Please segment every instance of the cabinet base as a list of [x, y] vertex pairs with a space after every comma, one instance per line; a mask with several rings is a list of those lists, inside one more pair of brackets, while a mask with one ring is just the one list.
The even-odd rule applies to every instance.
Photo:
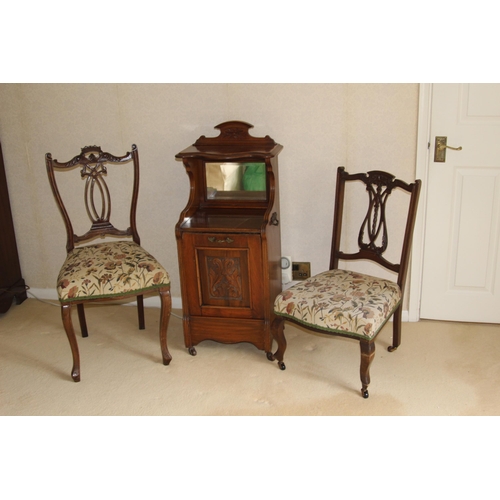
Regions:
[[233, 319], [229, 318], [188, 317], [184, 322], [184, 332], [185, 346], [189, 349], [194, 346], [205, 340], [210, 340], [222, 343], [229, 344], [244, 342], [250, 343], [259, 349], [267, 352], [271, 351], [272, 339], [269, 322], [262, 320]]

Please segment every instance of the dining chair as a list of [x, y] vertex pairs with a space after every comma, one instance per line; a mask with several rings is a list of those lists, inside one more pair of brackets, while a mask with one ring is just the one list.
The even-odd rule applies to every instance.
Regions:
[[[137, 302], [139, 329], [145, 329], [144, 304], [144, 294], [159, 293], [161, 305], [159, 328], [160, 344], [163, 364], [168, 365], [172, 359], [167, 346], [167, 332], [171, 309], [170, 280], [166, 269], [149, 253], [141, 245], [136, 223], [136, 215], [139, 187], [139, 156], [136, 144], [124, 156], [115, 156], [96, 146], [86, 146], [72, 159], [66, 162], [60, 162], [47, 153], [45, 157], [49, 182], [66, 227], [66, 256], [57, 279], [57, 290], [61, 308], [62, 320], [71, 348], [73, 359], [72, 377], [75, 382], [80, 381], [80, 355], [71, 316], [74, 305], [77, 309], [82, 337], [89, 337], [84, 308], [86, 304], [103, 303], [136, 297]], [[120, 230], [111, 223], [111, 194], [126, 198], [126, 202], [119, 202], [118, 207], [128, 207], [123, 217], [129, 227]], [[74, 233], [72, 221], [75, 217], [80, 221], [90, 219], [91, 225], [86, 233], [79, 235]], [[62, 184], [68, 195], [63, 202], [60, 188]], [[97, 238], [103, 238], [102, 242], [87, 244]], [[123, 189], [128, 178], [131, 190]], [[110, 189], [110, 181], [118, 184], [116, 188]], [[78, 209], [83, 210], [83, 216], [78, 216]], [[83, 199], [76, 194], [83, 191]], [[76, 190], [71, 187], [78, 183]]]
[[[275, 318], [272, 324], [273, 337], [278, 345], [278, 350], [267, 358], [277, 361], [282, 371], [286, 368], [283, 359], [287, 345], [284, 333], [284, 326], [287, 321], [300, 325], [312, 331], [333, 336], [347, 337], [359, 341], [361, 354], [360, 372], [362, 397], [369, 398], [370, 366], [375, 354], [375, 340], [387, 321], [393, 316], [393, 338], [388, 350], [393, 353], [401, 343], [402, 308], [414, 227], [421, 184], [420, 179], [409, 184], [386, 172], [378, 171], [350, 174], [346, 172], [344, 167], [338, 167], [337, 174], [333, 230], [329, 269], [298, 283], [283, 291], [276, 298], [274, 305]], [[342, 233], [343, 223], [346, 215], [352, 220], [353, 214], [346, 214], [343, 204], [347, 203], [346, 184], [361, 183], [365, 196], [350, 188], [349, 193], [356, 194], [348, 207], [364, 204], [367, 210], [354, 211], [361, 214], [359, 231]], [[401, 217], [400, 227], [404, 229], [401, 242], [396, 249], [392, 248], [391, 255], [395, 255], [397, 262], [389, 261], [384, 254], [390, 247], [388, 221], [389, 207], [392, 222]], [[351, 261], [370, 261], [390, 272], [393, 279], [346, 269]], [[406, 207], [388, 204], [389, 196], [397, 190], [406, 193]], [[353, 243], [349, 242], [349, 235], [357, 240]], [[345, 269], [338, 266], [343, 261]]]

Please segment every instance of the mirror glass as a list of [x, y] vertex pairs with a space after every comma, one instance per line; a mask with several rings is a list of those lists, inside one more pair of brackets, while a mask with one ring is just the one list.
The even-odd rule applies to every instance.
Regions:
[[266, 168], [264, 162], [249, 163], [206, 163], [206, 178], [207, 200], [266, 200]]

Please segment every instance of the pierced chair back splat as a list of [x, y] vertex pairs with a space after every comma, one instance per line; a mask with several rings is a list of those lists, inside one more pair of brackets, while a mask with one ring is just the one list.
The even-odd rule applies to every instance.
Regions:
[[[68, 162], [60, 162], [47, 153], [45, 158], [49, 181], [56, 201], [64, 220], [67, 235], [66, 248], [67, 255], [58, 276], [57, 287], [63, 323], [71, 348], [73, 359], [72, 377], [75, 382], [80, 381], [80, 360], [77, 342], [71, 318], [72, 307], [76, 304], [82, 336], [87, 338], [88, 332], [83, 304], [107, 302], [136, 297], [138, 309], [139, 329], [145, 329], [143, 296], [155, 292], [160, 294], [161, 304], [159, 334], [163, 364], [168, 365], [172, 359], [167, 347], [167, 331], [171, 310], [170, 282], [168, 273], [160, 263], [141, 246], [136, 224], [136, 214], [139, 186], [139, 159], [137, 146], [132, 144], [132, 150], [123, 156], [115, 156], [103, 151], [97, 146], [89, 146], [82, 148], [80, 153]], [[125, 176], [126, 163], [133, 168], [133, 182], [127, 228], [118, 230], [111, 222], [111, 197], [107, 182], [108, 168], [121, 177]], [[83, 182], [84, 202], [82, 206], [91, 222], [91, 228], [82, 235], [75, 235], [69, 214], [68, 207], [73, 215], [77, 197], [71, 196], [71, 200], [65, 204], [56, 180], [56, 172], [64, 172], [66, 182], [69, 173], [79, 173], [80, 183]], [[83, 245], [98, 237], [105, 238], [105, 242]]]

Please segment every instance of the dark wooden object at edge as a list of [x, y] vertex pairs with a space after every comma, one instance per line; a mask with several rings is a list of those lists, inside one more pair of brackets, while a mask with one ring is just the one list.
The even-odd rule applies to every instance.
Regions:
[[9, 196], [5, 168], [1, 146], [0, 143], [0, 313], [6, 313], [11, 306], [14, 299], [16, 300], [16, 304], [20, 304], [27, 298], [26, 287], [21, 271]]

